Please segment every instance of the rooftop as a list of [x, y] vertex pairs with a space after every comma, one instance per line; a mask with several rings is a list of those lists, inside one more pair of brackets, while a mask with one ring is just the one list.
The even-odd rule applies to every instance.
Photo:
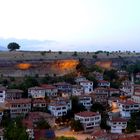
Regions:
[[31, 99], [29, 99], [25, 98], [27, 99], [23, 98], [21, 99], [9, 100], [6, 101], [10, 104], [24, 104], [31, 103]]
[[56, 89], [56, 87], [52, 85], [44, 84], [42, 84], [41, 87], [47, 89]]
[[9, 93], [23, 93], [23, 90], [15, 89], [7, 89], [6, 92]]
[[99, 113], [87, 111], [83, 111], [83, 112], [76, 113], [75, 115], [83, 117], [90, 117], [94, 116], [99, 115]]

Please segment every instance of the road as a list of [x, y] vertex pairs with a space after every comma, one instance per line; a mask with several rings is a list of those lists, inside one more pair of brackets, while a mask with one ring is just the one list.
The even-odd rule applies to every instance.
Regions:
[[63, 128], [65, 129], [56, 130], [55, 132], [56, 136], [63, 136], [70, 137], [74, 137], [78, 140], [84, 140], [88, 137], [90, 137], [90, 135], [88, 134], [82, 134], [71, 131], [69, 128]]

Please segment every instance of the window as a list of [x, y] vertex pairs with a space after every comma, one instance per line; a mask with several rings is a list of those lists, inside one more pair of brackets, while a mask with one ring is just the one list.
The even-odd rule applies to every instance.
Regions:
[[62, 109], [66, 109], [66, 107], [62, 107]]
[[99, 118], [100, 117], [95, 117], [95, 120], [98, 120]]
[[88, 118], [86, 119], [85, 120], [85, 121], [89, 121], [89, 118]]
[[58, 115], [61, 115], [61, 112], [58, 112]]
[[61, 108], [57, 108], [56, 110], [61, 110]]
[[94, 121], [94, 118], [89, 119], [92, 121]]

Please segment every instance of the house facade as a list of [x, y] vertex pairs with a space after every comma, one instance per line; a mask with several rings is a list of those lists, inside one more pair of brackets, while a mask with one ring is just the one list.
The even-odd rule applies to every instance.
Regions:
[[4, 103], [5, 101], [6, 88], [4, 87], [0, 87], [0, 103]]
[[85, 132], [92, 131], [93, 131], [94, 128], [99, 126], [101, 121], [101, 115], [99, 113], [87, 111], [83, 111], [85, 112], [80, 112], [76, 114], [75, 113], [74, 119], [76, 120], [80, 120], [80, 121], [83, 126]]
[[7, 89], [6, 92], [5, 97], [6, 95], [5, 99], [6, 97], [6, 100], [11, 100], [18, 99], [22, 98], [23, 91], [18, 89]]
[[56, 97], [58, 92], [58, 90], [55, 86], [46, 84], [42, 84], [41, 87], [45, 89], [45, 95], [49, 97]]
[[53, 116], [58, 117], [62, 116], [67, 114], [68, 110], [71, 110], [72, 106], [71, 104], [71, 100], [64, 99], [66, 100], [62, 99], [59, 99], [55, 100], [48, 104], [48, 109], [51, 113]]
[[82, 86], [78, 85], [73, 85], [72, 88], [72, 95], [75, 96], [79, 96], [83, 94], [84, 92], [84, 88]]
[[93, 97], [84, 95], [82, 96], [77, 97], [79, 98], [79, 103], [81, 104], [88, 110], [91, 108], [92, 104], [92, 98]]
[[111, 128], [110, 132], [113, 133], [117, 133], [121, 134], [121, 133], [125, 132], [125, 130], [127, 126], [127, 121], [129, 120], [122, 118], [113, 118], [109, 120], [108, 119], [107, 123]]
[[93, 92], [93, 82], [88, 80], [84, 81], [80, 81], [80, 85], [83, 87], [85, 95], [86, 94], [88, 94]]
[[99, 80], [98, 82], [98, 86], [101, 87], [110, 87], [110, 82], [103, 80]]
[[45, 98], [45, 89], [42, 87], [32, 87], [28, 89], [28, 97], [37, 98]]
[[72, 92], [72, 85], [68, 83], [64, 82], [58, 82], [60, 83], [55, 83], [54, 86], [56, 86], [59, 92], [63, 92], [70, 93]]
[[134, 95], [130, 97], [132, 98], [131, 99], [135, 102], [139, 104], [140, 104], [140, 95]]
[[8, 104], [10, 111], [11, 118], [15, 118], [15, 117], [23, 115], [23, 116], [27, 114], [31, 109], [31, 99], [14, 99], [16, 100], [12, 100], [8, 101]]
[[45, 99], [33, 99], [32, 102], [32, 107], [35, 108], [46, 108], [47, 107], [47, 103]]
[[118, 102], [118, 106], [120, 113], [121, 117], [128, 118], [132, 117], [131, 116], [131, 113], [136, 112], [138, 112], [140, 108], [139, 104], [133, 101], [129, 100], [121, 101], [120, 99]]

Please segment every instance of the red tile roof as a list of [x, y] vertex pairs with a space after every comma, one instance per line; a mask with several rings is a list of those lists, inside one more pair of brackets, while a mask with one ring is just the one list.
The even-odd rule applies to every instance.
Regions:
[[119, 118], [113, 118], [113, 119], [109, 121], [114, 122], [127, 122], [128, 120], [129, 119]]
[[103, 80], [98, 80], [99, 83], [109, 83], [109, 81]]
[[64, 82], [59, 82], [54, 84], [54, 85], [58, 86], [71, 85], [71, 84]]
[[9, 100], [6, 101], [10, 104], [22, 104], [31, 103], [31, 99], [27, 99], [21, 98], [22, 99]]
[[139, 104], [131, 100], [123, 100], [125, 101], [122, 100], [117, 101], [121, 104], [128, 105], [130, 105]]
[[46, 103], [46, 100], [42, 98], [43, 99], [35, 99], [34, 98], [33, 103]]
[[27, 90], [46, 90], [42, 87], [35, 86], [37, 87], [32, 87]]
[[83, 117], [90, 117], [94, 116], [99, 115], [99, 113], [87, 111], [83, 111], [83, 112], [76, 113], [75, 115]]
[[6, 92], [9, 93], [23, 93], [23, 90], [15, 89], [7, 89]]
[[43, 84], [40, 86], [46, 89], [57, 89], [55, 86], [46, 84]]

